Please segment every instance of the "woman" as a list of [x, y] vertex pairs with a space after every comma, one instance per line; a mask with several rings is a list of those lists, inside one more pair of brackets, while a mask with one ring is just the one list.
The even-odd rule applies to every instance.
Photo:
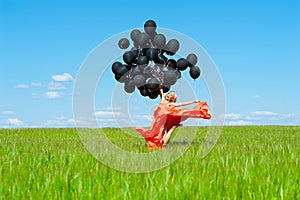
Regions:
[[[160, 103], [154, 112], [154, 118], [150, 130], [145, 130], [139, 127], [136, 128], [137, 132], [142, 135], [145, 139], [148, 145], [148, 149], [158, 148], [166, 145], [170, 138], [172, 133], [176, 127], [181, 126], [181, 122], [189, 118], [199, 118], [210, 119], [211, 115], [208, 112], [208, 106], [206, 102], [202, 102], [199, 100], [195, 100], [182, 103], [176, 103], [176, 93], [172, 91], [164, 95], [161, 95], [162, 99]], [[196, 106], [193, 108], [177, 108], [179, 107], [188, 105], [196, 103]]]

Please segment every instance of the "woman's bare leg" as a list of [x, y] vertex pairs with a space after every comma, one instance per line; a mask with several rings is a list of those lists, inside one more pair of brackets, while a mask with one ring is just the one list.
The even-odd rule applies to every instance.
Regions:
[[166, 146], [169, 141], [170, 138], [172, 134], [177, 127], [178, 126], [174, 126], [163, 136], [162, 140], [163, 144], [163, 146]]

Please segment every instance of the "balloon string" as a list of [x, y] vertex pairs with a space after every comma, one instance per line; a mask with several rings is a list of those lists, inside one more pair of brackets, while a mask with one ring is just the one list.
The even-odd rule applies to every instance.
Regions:
[[137, 59], [138, 58], [140, 57], [142, 51], [140, 47], [139, 48]]
[[130, 69], [130, 71], [128, 75], [129, 79], [131, 79], [133, 77], [132, 74], [134, 70], [132, 69]]
[[155, 48], [155, 47], [151, 40], [149, 41], [151, 48]]

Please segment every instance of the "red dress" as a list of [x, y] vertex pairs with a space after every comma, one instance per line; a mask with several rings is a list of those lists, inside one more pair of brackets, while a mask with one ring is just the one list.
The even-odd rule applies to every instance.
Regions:
[[137, 132], [142, 135], [145, 139], [147, 143], [149, 149], [157, 148], [162, 147], [163, 143], [161, 141], [165, 133], [169, 130], [174, 126], [180, 126], [181, 122], [189, 118], [199, 118], [210, 119], [211, 115], [208, 112], [208, 106], [206, 102], [200, 102], [193, 108], [178, 108], [170, 104], [160, 103], [154, 112], [154, 119], [151, 127], [149, 130], [145, 130], [142, 128], [136, 128]]

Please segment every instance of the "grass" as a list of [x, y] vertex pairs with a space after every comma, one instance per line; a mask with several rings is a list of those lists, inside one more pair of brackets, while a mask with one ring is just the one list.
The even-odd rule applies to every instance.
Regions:
[[[242, 127], [224, 127], [217, 144], [210, 154], [203, 159], [197, 156], [202, 140], [206, 133], [207, 127], [201, 127], [197, 128], [197, 136], [190, 148], [180, 158], [170, 165], [160, 170], [148, 173], [134, 174], [117, 171], [103, 165], [88, 152], [82, 143], [76, 129], [0, 129], [0, 199], [300, 199], [300, 167], [299, 163], [300, 153], [300, 127], [280, 126], [244, 126]], [[120, 129], [107, 128], [103, 130], [114, 143], [130, 151], [139, 152], [147, 152], [144, 140], [140, 137], [125, 136]], [[193, 127], [181, 127], [188, 134]]]

